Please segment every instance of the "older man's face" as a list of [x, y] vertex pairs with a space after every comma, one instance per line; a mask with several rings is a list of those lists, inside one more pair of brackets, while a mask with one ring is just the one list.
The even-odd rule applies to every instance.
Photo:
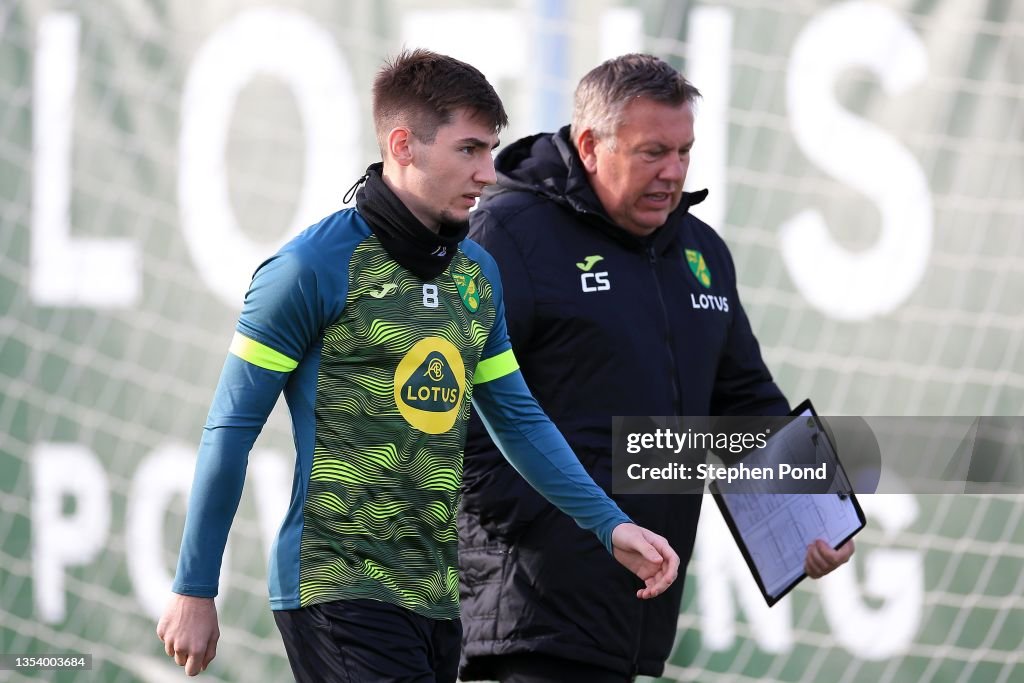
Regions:
[[679, 204], [690, 158], [690, 150], [694, 142], [694, 116], [690, 104], [675, 106], [640, 97], [625, 108], [622, 121], [612, 139], [597, 139], [590, 159], [581, 151], [591, 184], [603, 206], [614, 222], [627, 231], [640, 236], [647, 236], [664, 224], [668, 216]]

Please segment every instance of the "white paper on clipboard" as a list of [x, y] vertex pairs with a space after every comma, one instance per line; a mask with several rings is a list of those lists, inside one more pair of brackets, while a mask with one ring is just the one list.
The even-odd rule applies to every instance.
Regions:
[[[825, 432], [806, 428], [803, 420], [793, 420], [769, 439], [765, 447], [752, 454], [745, 462], [752, 466], [794, 461], [788, 450], [808, 446], [797, 441], [813, 437], [813, 447], [822, 459], [833, 461], [842, 476], [836, 477], [835, 489], [827, 493], [793, 493], [791, 485], [785, 493], [775, 492], [778, 482], [770, 480], [744, 482], [742, 486], [729, 489], [711, 486], [719, 507], [765, 598], [771, 606], [805, 577], [804, 566], [808, 546], [817, 539], [823, 539], [835, 549], [864, 527], [865, 518]], [[809, 401], [805, 401], [792, 414], [818, 421]]]

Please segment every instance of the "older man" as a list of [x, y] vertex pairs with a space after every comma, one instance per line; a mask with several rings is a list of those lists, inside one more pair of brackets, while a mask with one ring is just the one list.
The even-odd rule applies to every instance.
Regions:
[[[687, 211], [708, 193], [683, 193], [694, 137], [695, 87], [666, 62], [649, 55], [625, 55], [598, 66], [579, 82], [571, 127], [519, 140], [497, 157], [498, 185], [488, 190], [471, 220], [471, 235], [495, 257], [502, 274], [510, 338], [528, 385], [597, 482], [611, 490], [612, 415], [786, 415], [790, 406], [768, 372], [738, 296], [735, 269], [727, 247], [714, 231]], [[462, 679], [496, 678], [504, 683], [629, 681], [635, 674], [659, 675], [672, 648], [683, 587], [680, 580], [663, 596], [640, 605], [621, 599], [635, 579], [608, 560], [600, 545], [577, 530], [541, 498], [521, 484], [478, 425], [471, 428], [465, 458], [461, 545], [464, 646]], [[702, 496], [614, 496], [631, 517], [668, 538], [685, 563], [691, 556]], [[820, 540], [807, 550], [806, 567], [811, 577], [827, 573], [851, 557], [852, 541], [837, 552]]]

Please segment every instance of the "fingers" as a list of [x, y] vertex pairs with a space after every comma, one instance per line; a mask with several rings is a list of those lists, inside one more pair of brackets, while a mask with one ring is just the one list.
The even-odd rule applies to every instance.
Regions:
[[662, 563], [667, 554], [673, 554], [672, 550], [666, 539], [654, 533], [639, 527], [634, 527], [633, 532], [628, 538], [628, 545], [637, 552], [647, 561], [656, 565]]
[[173, 656], [173, 650], [171, 645], [165, 637], [167, 627], [166, 624], [166, 617], [162, 617], [158, 623], [156, 631], [158, 637], [163, 644], [165, 653], [170, 657]]
[[637, 597], [641, 599], [653, 598], [667, 590], [678, 576], [679, 566], [679, 558], [666, 539], [654, 533], [630, 523], [622, 523], [613, 530], [613, 554], [620, 563], [645, 582], [645, 587], [637, 591]]
[[639, 550], [643, 557], [649, 562], [656, 564], [662, 563], [664, 559], [664, 555], [658, 545], [667, 546], [666, 540], [652, 533], [642, 533], [637, 544]]
[[[187, 676], [195, 676], [204, 671], [212, 660], [216, 655], [216, 642], [214, 639], [204, 651], [194, 651], [184, 647], [170, 653], [174, 660], [176, 665], [183, 667]], [[172, 647], [169, 643], [164, 649], [169, 649]]]
[[168, 637], [164, 640], [164, 650], [174, 661], [177, 666], [183, 667], [187, 676], [195, 676], [205, 670], [216, 655], [217, 643], [219, 636], [219, 632], [214, 632], [205, 645], [193, 645], [183, 642], [180, 638]]
[[196, 676], [203, 670], [202, 663], [202, 655], [190, 654], [187, 659], [185, 666], [185, 672], [187, 676]]
[[216, 656], [217, 644], [219, 636], [219, 633], [215, 633], [208, 646], [202, 661], [202, 669], [204, 672], [209, 665]]
[[632, 569], [636, 575], [647, 583], [655, 579], [655, 577], [661, 574], [664, 568], [664, 558], [653, 545], [640, 538], [637, 543], [632, 545], [631, 550], [639, 556], [635, 565]]
[[673, 580], [677, 576], [680, 563], [680, 560], [677, 554], [672, 548], [667, 539], [657, 534], [648, 534], [652, 537], [651, 541], [663, 561], [666, 561], [666, 572], [671, 574]]
[[212, 598], [203, 598], [174, 594], [157, 628], [157, 634], [163, 642], [165, 653], [174, 660], [175, 664], [184, 668], [187, 676], [195, 676], [207, 668], [216, 655], [217, 642], [220, 634], [217, 620], [216, 607]]
[[169, 640], [165, 645], [165, 649], [178, 666], [184, 667], [186, 675], [195, 676], [205, 670], [216, 656], [217, 644], [219, 637], [219, 632], [214, 632], [204, 646], [191, 646], [178, 643], [176, 647]]
[[679, 557], [665, 538], [659, 535], [648, 532], [646, 535], [660, 557], [661, 563], [661, 567], [659, 573], [667, 582], [666, 588], [674, 581], [678, 574], [680, 563]]
[[652, 548], [659, 554], [660, 563], [652, 577], [645, 579], [646, 587], [637, 591], [637, 597], [641, 599], [649, 599], [664, 593], [678, 577], [679, 563], [679, 558], [665, 538], [646, 531], [645, 536], [650, 542]]
[[825, 571], [822, 564], [822, 560], [819, 553], [816, 548], [816, 544], [811, 544], [808, 548], [805, 560], [804, 571], [810, 578], [815, 579], [819, 578], [824, 575]]
[[654, 546], [649, 543], [644, 543], [640, 545], [639, 551], [646, 561], [655, 564], [660, 564], [663, 560], [662, 555], [656, 550]]
[[653, 598], [665, 592], [673, 581], [664, 578], [660, 578], [656, 580], [651, 579], [649, 585], [637, 591], [637, 598], [644, 600]]
[[662, 570], [646, 581], [646, 587], [637, 591], [637, 597], [640, 599], [648, 599], [656, 597], [664, 592], [670, 587], [677, 577], [678, 570], [669, 566], [665, 566]]
[[808, 547], [804, 569], [809, 577], [816, 579], [826, 575], [848, 561], [854, 552], [854, 545], [852, 539], [837, 550], [832, 549], [824, 540], [818, 539]]

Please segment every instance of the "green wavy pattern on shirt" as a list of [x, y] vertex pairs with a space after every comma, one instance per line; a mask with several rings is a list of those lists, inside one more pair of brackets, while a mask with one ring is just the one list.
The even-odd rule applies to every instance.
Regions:
[[[474, 370], [495, 319], [491, 285], [482, 276], [479, 266], [459, 251], [447, 271], [429, 283], [437, 286], [440, 305], [432, 309], [423, 304], [423, 282], [393, 262], [373, 236], [356, 248], [349, 265], [350, 287], [342, 317], [325, 330], [315, 406], [317, 430], [306, 501], [300, 555], [300, 598], [302, 606], [339, 599], [368, 598], [394, 603], [431, 618], [458, 618], [457, 511], [462, 473], [462, 455]], [[443, 337], [461, 351], [466, 371], [464, 395], [454, 427], [444, 434], [429, 435], [411, 427], [400, 414], [394, 400], [394, 376], [398, 363], [412, 346], [426, 337]], [[476, 277], [482, 303], [476, 313], [468, 312], [451, 277], [452, 270]], [[369, 295], [390, 282], [397, 287], [379, 299]]]

